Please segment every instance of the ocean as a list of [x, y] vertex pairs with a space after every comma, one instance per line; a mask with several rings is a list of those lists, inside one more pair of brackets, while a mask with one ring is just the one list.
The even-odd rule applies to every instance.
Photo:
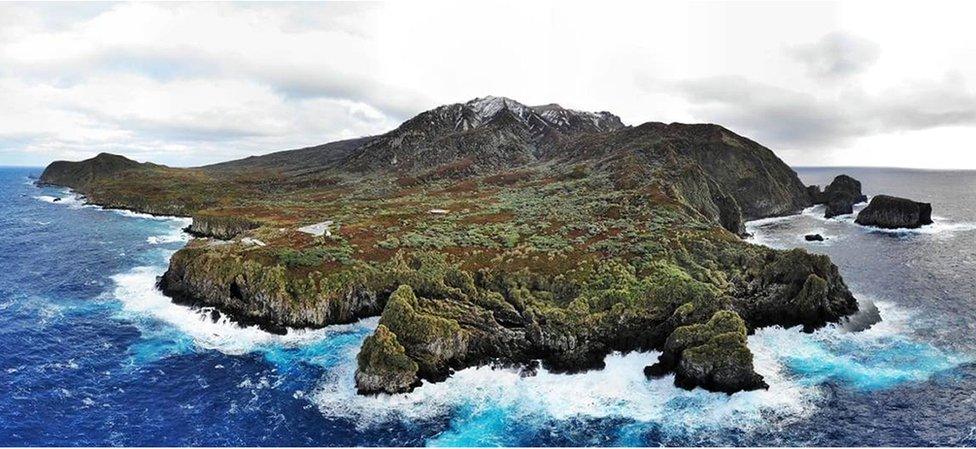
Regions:
[[[641, 369], [656, 359], [657, 353], [612, 354], [603, 370], [571, 375], [544, 372], [529, 378], [505, 369], [475, 368], [460, 371], [445, 382], [424, 385], [408, 395], [363, 397], [355, 394], [353, 376], [358, 346], [377, 324], [376, 318], [348, 325], [277, 335], [209, 318], [208, 312], [175, 305], [153, 287], [169, 256], [186, 242], [185, 219], [155, 217], [88, 206], [63, 189], [34, 187], [30, 178], [42, 169], [0, 167], [0, 445], [7, 446], [225, 446], [544, 446], [773, 445], [861, 446], [976, 445], [976, 172], [849, 168], [798, 168], [803, 182], [825, 184], [842, 172], [861, 180], [867, 195], [886, 193], [933, 203], [935, 224], [916, 231], [878, 231], [856, 226], [851, 216], [826, 220], [817, 206], [798, 215], [749, 222], [750, 241], [779, 248], [800, 247], [832, 257], [863, 308], [877, 307], [883, 320], [860, 333], [833, 326], [806, 335], [798, 329], [766, 328], [748, 337], [758, 367], [771, 389], [730, 395], [676, 389], [669, 378], [646, 380]], [[825, 242], [805, 242], [802, 235], [813, 232], [826, 236]]]

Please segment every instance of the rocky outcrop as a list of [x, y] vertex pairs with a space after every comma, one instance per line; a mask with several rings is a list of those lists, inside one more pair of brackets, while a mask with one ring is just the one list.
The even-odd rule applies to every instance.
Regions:
[[853, 205], [859, 203], [867, 201], [867, 197], [861, 192], [861, 183], [852, 177], [845, 175], [839, 175], [821, 192], [818, 186], [808, 186], [807, 189], [808, 196], [813, 204], [826, 204], [825, 218], [831, 218], [840, 215], [853, 214]]
[[380, 324], [374, 333], [365, 340], [357, 357], [358, 368], [355, 374], [355, 380], [358, 390], [363, 393], [371, 393], [382, 392], [391, 394], [406, 392], [418, 385], [419, 380], [417, 376], [418, 364], [405, 354], [405, 348], [397, 341], [397, 336], [388, 329], [384, 324]]
[[824, 241], [825, 239], [822, 235], [818, 234], [808, 234], [803, 237], [807, 241]]
[[192, 223], [184, 230], [188, 233], [196, 237], [210, 237], [225, 240], [233, 239], [247, 231], [260, 227], [261, 223], [257, 221], [241, 217], [205, 215], [199, 214], [192, 217]]
[[[540, 358], [544, 367], [557, 372], [571, 372], [602, 367], [603, 358], [612, 351], [663, 350], [666, 355], [659, 364], [647, 369], [648, 374], [676, 373], [676, 383], [687, 388], [699, 387], [728, 393], [765, 387], [761, 377], [755, 373], [745, 338], [747, 329], [774, 324], [789, 326], [800, 324], [811, 329], [857, 311], [857, 304], [828, 258], [799, 251], [784, 253], [759, 248], [760, 253], [740, 260], [757, 270], [756, 276], [729, 290], [731, 297], [693, 278], [677, 266], [662, 264], [643, 281], [646, 289], [632, 292], [626, 289], [634, 275], [625, 267], [611, 262], [586, 275], [583, 286], [513, 274], [483, 272], [474, 277], [436, 258], [412, 259], [405, 264], [418, 272], [439, 273], [433, 278], [407, 276], [421, 289], [417, 290], [402, 284], [390, 298], [380, 321], [403, 347], [403, 354], [417, 364], [416, 378], [437, 381], [456, 369], [489, 362], [524, 363]], [[364, 393], [403, 391], [410, 383], [402, 364], [376, 362], [361, 362], [358, 389]], [[556, 291], [574, 292], [565, 306], [556, 306], [547, 299]], [[386, 385], [376, 379], [395, 379]]]
[[240, 253], [244, 248], [235, 244], [211, 246], [205, 242], [194, 241], [171, 257], [169, 267], [159, 281], [160, 289], [177, 302], [190, 305], [215, 307], [244, 324], [256, 324], [271, 332], [283, 333], [287, 327], [300, 328], [317, 328], [333, 324], [350, 323], [360, 318], [378, 315], [383, 310], [384, 298], [378, 296], [376, 290], [366, 287], [362, 277], [340, 274], [342, 281], [315, 271], [299, 276], [291, 274], [282, 264], [269, 266], [243, 258]]
[[69, 187], [83, 192], [90, 183], [96, 180], [109, 178], [122, 171], [152, 167], [154, 164], [145, 164], [134, 161], [123, 156], [106, 153], [101, 153], [93, 158], [77, 162], [61, 161], [55, 161], [48, 165], [37, 182], [42, 185], [52, 185]]
[[707, 322], [678, 327], [667, 339], [662, 353], [657, 364], [645, 368], [645, 374], [652, 377], [674, 370], [676, 385], [689, 389], [699, 386], [714, 391], [720, 391], [729, 393], [768, 388], [762, 377], [754, 371], [752, 354], [746, 345], [747, 328], [741, 317], [733, 311], [723, 310], [715, 313]]
[[757, 277], [742, 285], [735, 295], [744, 298], [734, 307], [751, 328], [773, 325], [789, 326], [802, 325], [805, 330], [809, 331], [835, 321], [857, 310], [857, 302], [843, 281], [836, 266], [830, 260], [828, 256], [808, 253], [800, 249], [768, 253]]
[[904, 228], [916, 228], [932, 223], [931, 215], [932, 207], [930, 203], [917, 202], [909, 199], [883, 195], [879, 195], [872, 198], [868, 206], [859, 213], [855, 221], [858, 225], [871, 226], [889, 229]]

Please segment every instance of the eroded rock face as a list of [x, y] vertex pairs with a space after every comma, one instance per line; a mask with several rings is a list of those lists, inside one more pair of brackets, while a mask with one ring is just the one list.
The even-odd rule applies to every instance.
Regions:
[[853, 205], [868, 200], [861, 190], [861, 183], [852, 177], [845, 175], [838, 175], [821, 193], [818, 186], [808, 186], [807, 191], [811, 201], [815, 204], [826, 204], [825, 217], [830, 218], [840, 215], [844, 215], [853, 213]]
[[909, 199], [883, 195], [879, 195], [872, 198], [868, 206], [859, 213], [855, 221], [859, 225], [872, 226], [889, 229], [904, 228], [915, 228], [932, 223], [931, 215], [932, 207], [930, 203], [917, 202]]
[[193, 217], [193, 223], [184, 230], [197, 237], [211, 237], [224, 240], [232, 239], [240, 235], [249, 230], [255, 229], [259, 227], [261, 223], [251, 220], [238, 217], [198, 215]]

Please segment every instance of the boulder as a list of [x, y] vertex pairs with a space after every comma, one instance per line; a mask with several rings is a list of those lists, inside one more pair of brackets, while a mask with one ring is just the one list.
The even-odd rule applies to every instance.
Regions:
[[822, 235], [818, 234], [808, 234], [803, 237], [807, 241], [824, 241], [825, 239]]
[[855, 221], [859, 225], [872, 226], [889, 229], [904, 228], [915, 228], [932, 223], [931, 214], [932, 208], [930, 203], [917, 202], [909, 199], [883, 195], [874, 196], [869, 205], [859, 213]]

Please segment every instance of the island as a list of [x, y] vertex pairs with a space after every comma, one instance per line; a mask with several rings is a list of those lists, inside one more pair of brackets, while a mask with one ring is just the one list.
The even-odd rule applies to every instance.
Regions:
[[459, 369], [486, 364], [527, 365], [539, 362], [550, 371], [571, 372], [601, 368], [605, 356], [614, 351], [662, 351], [659, 362], [644, 369], [648, 376], [674, 374], [677, 386], [730, 393], [767, 387], [754, 367], [746, 336], [761, 326], [801, 326], [808, 331], [855, 313], [859, 306], [830, 258], [796, 249], [783, 252], [743, 241], [745, 220], [793, 214], [820, 201], [770, 149], [715, 124], [650, 123], [627, 127], [613, 113], [576, 111], [556, 105], [528, 106], [504, 97], [486, 97], [425, 111], [387, 133], [194, 168], [173, 168], [103, 153], [87, 161], [51, 163], [37, 182], [70, 187], [94, 204], [154, 214], [193, 217], [191, 242], [174, 254], [158, 286], [175, 301], [193, 306], [211, 306], [241, 323], [280, 333], [289, 328], [318, 328], [379, 315], [379, 325], [361, 346], [355, 380], [361, 394], [409, 392], [423, 381], [437, 382]]

